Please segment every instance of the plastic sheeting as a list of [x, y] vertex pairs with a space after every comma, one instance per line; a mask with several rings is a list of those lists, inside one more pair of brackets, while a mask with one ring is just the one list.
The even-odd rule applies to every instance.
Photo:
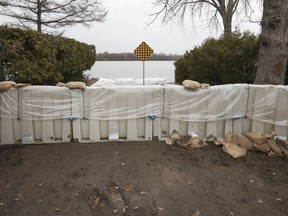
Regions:
[[20, 88], [19, 91], [14, 88], [1, 94], [1, 118], [17, 118], [25, 120], [48, 120], [63, 119], [74, 120], [84, 118], [102, 120], [109, 120], [132, 119], [144, 117], [163, 117], [163, 87], [159, 86], [126, 86], [94, 87], [88, 88], [84, 91], [80, 90], [70, 90], [65, 87], [43, 86], [32, 86], [30, 87]]
[[66, 87], [44, 86], [35, 86], [16, 88], [11, 88], [9, 91], [0, 93], [0, 118], [30, 120], [49, 120], [64, 119], [73, 120], [81, 118], [100, 120], [112, 120], [133, 119], [145, 117], [155, 118], [162, 117], [175, 120], [184, 121], [211, 121], [249, 117], [250, 119], [282, 126], [288, 126], [288, 86], [283, 86], [261, 85], [233, 84], [227, 85], [213, 86], [208, 89], [202, 89], [195, 91], [185, 89], [183, 86], [173, 85], [159, 86], [118, 86], [96, 87], [89, 87], [84, 90], [70, 90]]
[[213, 86], [207, 89], [200, 89], [196, 91], [191, 90], [183, 88], [183, 86], [170, 85], [165, 87], [164, 117], [171, 119], [185, 121], [212, 121], [228, 119], [233, 119], [245, 117], [246, 113], [246, 109], [248, 96], [248, 84], [234, 84], [232, 85], [225, 85]]
[[[143, 85], [143, 79], [128, 78], [112, 79], [100, 78], [97, 82], [92, 85], [93, 87], [100, 86], [120, 86], [118, 85], [124, 86], [128, 86], [126, 85], [133, 86], [138, 85]], [[168, 79], [166, 78], [145, 78], [145, 85], [164, 85], [168, 83]]]
[[18, 105], [18, 99], [19, 101], [18, 94], [19, 93], [17, 88], [11, 88], [9, 91], [3, 92], [0, 95], [0, 116], [3, 118], [15, 119], [20, 118], [19, 114], [20, 110], [19, 111], [20, 107]]
[[85, 114], [88, 118], [92, 119], [103, 120], [109, 120], [132, 119], [152, 116], [163, 117], [163, 87], [159, 86], [139, 86], [135, 87], [131, 86], [112, 86], [108, 87], [96, 87], [86, 88], [85, 95]]
[[247, 109], [247, 117], [253, 120], [258, 120], [258, 121], [270, 123], [275, 125], [284, 126], [288, 126], [288, 109], [287, 111], [288, 103], [288, 87], [280, 85], [276, 86], [272, 85], [251, 85], [249, 95], [249, 101]]

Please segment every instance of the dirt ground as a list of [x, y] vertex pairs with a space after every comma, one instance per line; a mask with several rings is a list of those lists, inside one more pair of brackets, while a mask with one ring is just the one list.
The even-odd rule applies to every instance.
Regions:
[[111, 215], [142, 216], [158, 215], [169, 216], [257, 216], [288, 215], [288, 175], [287, 158], [275, 158], [271, 159], [262, 153], [250, 152], [245, 158], [234, 159], [223, 152], [221, 148], [211, 144], [201, 149], [186, 150], [175, 146], [169, 146], [161, 141], [154, 141], [148, 142], [141, 141], [135, 142], [69, 143], [42, 145], [0, 146], [0, 215], [20, 216], [25, 215], [60, 215], [79, 216], [100, 215], [107, 216]]

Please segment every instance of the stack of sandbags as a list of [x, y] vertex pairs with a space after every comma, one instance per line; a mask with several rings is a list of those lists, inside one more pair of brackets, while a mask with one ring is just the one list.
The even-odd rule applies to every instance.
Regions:
[[171, 134], [166, 137], [166, 144], [171, 145], [176, 145], [183, 148], [188, 149], [200, 148], [204, 147], [208, 145], [205, 141], [197, 136], [193, 136], [189, 135], [187, 136], [183, 136], [179, 135], [178, 131], [174, 130], [173, 130]]
[[182, 83], [183, 86], [188, 89], [195, 90], [202, 89], [206, 89], [210, 87], [210, 85], [205, 83], [200, 83], [196, 81], [190, 80], [184, 80]]
[[72, 81], [65, 84], [65, 83], [58, 82], [57, 85], [59, 87], [66, 87], [70, 89], [80, 89], [85, 90], [86, 86], [87, 85], [83, 82]]
[[228, 154], [234, 158], [238, 158], [246, 156], [247, 152], [247, 149], [237, 144], [237, 135], [236, 137], [233, 133], [230, 133], [226, 134], [224, 139], [222, 138], [215, 138], [213, 142], [215, 145], [220, 146], [222, 145], [223, 147], [222, 148], [224, 152]]
[[0, 93], [3, 92], [8, 91], [10, 88], [15, 87], [21, 87], [30, 86], [31, 84], [20, 83], [16, 83], [13, 81], [2, 81], [4, 82], [0, 82]]
[[[287, 144], [287, 148], [285, 148], [282, 144], [281, 148], [274, 138], [275, 134], [273, 132], [269, 134], [264, 134], [257, 132], [253, 132], [247, 133], [243, 135], [234, 134], [230, 132], [225, 135], [225, 137], [222, 142], [228, 143], [232, 143], [233, 145], [238, 146], [243, 148], [247, 151], [257, 151], [262, 152], [266, 154], [270, 157], [280, 157], [286, 155], [286, 152], [288, 155], [288, 141]], [[220, 141], [217, 138], [214, 142], [215, 145], [219, 145]]]

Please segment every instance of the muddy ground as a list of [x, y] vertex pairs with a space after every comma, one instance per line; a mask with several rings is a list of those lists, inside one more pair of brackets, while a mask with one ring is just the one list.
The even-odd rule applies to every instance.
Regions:
[[47, 145], [0, 146], [0, 215], [18, 216], [23, 215], [63, 215], [76, 216], [103, 215], [150, 216], [154, 215], [177, 216], [255, 216], [288, 215], [288, 175], [287, 158], [275, 158], [271, 159], [262, 153], [250, 152], [245, 158], [235, 159], [223, 152], [221, 148], [210, 144], [206, 148], [189, 150], [167, 145], [161, 141], [145, 142], [126, 142], [78, 143], [51, 144]]

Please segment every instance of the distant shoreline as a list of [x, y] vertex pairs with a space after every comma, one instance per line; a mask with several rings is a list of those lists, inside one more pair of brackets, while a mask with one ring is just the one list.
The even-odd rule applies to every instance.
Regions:
[[[98, 53], [96, 56], [96, 61], [139, 61], [138, 57], [133, 53], [113, 53], [106, 52], [102, 53]], [[156, 53], [152, 55], [147, 61], [175, 61], [180, 58], [184, 56], [183, 55], [173, 54], [166, 54], [162, 53], [158, 54]]]

